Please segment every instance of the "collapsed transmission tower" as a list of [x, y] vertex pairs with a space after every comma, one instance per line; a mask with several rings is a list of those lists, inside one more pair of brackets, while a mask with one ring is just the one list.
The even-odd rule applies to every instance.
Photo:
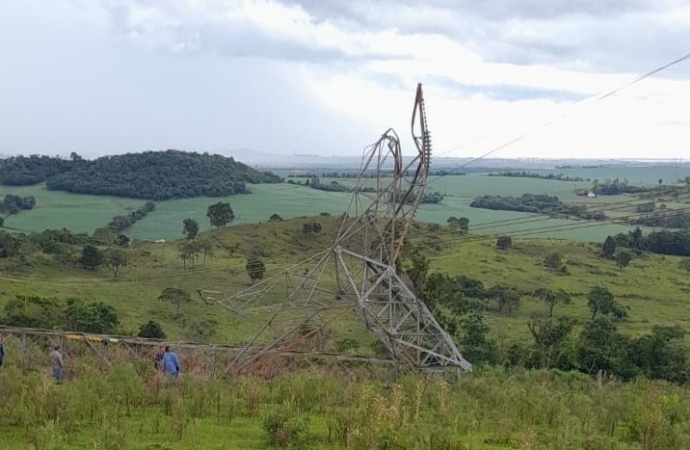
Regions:
[[452, 338], [439, 324], [428, 308], [403, 281], [398, 270], [401, 251], [410, 226], [423, 196], [427, 181], [431, 152], [431, 140], [427, 126], [422, 87], [418, 84], [411, 122], [412, 135], [417, 152], [405, 163], [401, 150], [400, 140], [393, 129], [389, 129], [372, 145], [366, 148], [360, 171], [348, 209], [342, 216], [342, 221], [335, 240], [329, 248], [302, 262], [245, 290], [221, 299], [214, 298], [222, 292], [199, 291], [207, 302], [215, 302], [245, 318], [266, 316], [262, 326], [235, 358], [229, 369], [239, 373], [267, 354], [313, 345], [317, 346], [326, 324], [344, 321], [344, 311], [353, 311], [367, 329], [373, 332], [392, 358], [415, 370], [437, 370], [451, 367], [470, 372], [473, 366], [462, 357]]

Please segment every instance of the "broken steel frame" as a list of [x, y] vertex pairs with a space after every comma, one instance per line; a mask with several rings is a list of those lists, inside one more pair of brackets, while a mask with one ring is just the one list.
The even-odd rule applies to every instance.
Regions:
[[[212, 344], [184, 341], [170, 341], [123, 336], [0, 326], [0, 341], [4, 346], [7, 366], [12, 361], [25, 370], [48, 369], [48, 354], [55, 344], [61, 347], [69, 376], [75, 369], [74, 360], [89, 355], [95, 356], [99, 368], [106, 369], [118, 364], [144, 360], [152, 363], [156, 352], [169, 344], [181, 357], [184, 372], [213, 377], [222, 377], [228, 373], [237, 354], [248, 348], [243, 345], [232, 345]], [[325, 360], [358, 364], [372, 364], [395, 365], [396, 360], [358, 355], [348, 355], [339, 353], [312, 351], [295, 351], [283, 349], [272, 353], [275, 356], [288, 359]], [[250, 349], [256, 351], [261, 349]]]
[[[248, 289], [219, 300], [209, 298], [210, 291], [200, 291], [200, 295], [242, 316], [269, 313], [270, 317], [233, 361], [229, 369], [239, 373], [262, 356], [299, 346], [301, 329], [322, 330], [326, 324], [322, 312], [344, 307], [353, 310], [368, 330], [372, 331], [394, 359], [415, 370], [431, 371], [449, 368], [471, 371], [473, 366], [463, 358], [452, 338], [440, 325], [426, 306], [401, 279], [398, 264], [405, 238], [424, 194], [431, 156], [431, 144], [422, 89], [418, 84], [411, 122], [412, 136], [418, 150], [408, 163], [404, 164], [400, 141], [394, 130], [388, 129], [376, 143], [366, 149], [359, 177], [355, 185], [353, 194], [334, 243], [330, 248]], [[287, 281], [288, 291], [282, 302], [270, 304], [270, 293], [280, 287], [282, 275], [288, 280], [295, 276], [302, 279], [293, 289]], [[295, 326], [279, 329], [273, 326], [279, 321], [296, 312], [303, 314]], [[335, 271], [335, 283], [327, 283], [321, 279], [327, 267]], [[256, 343], [268, 339], [267, 345], [257, 348]], [[373, 172], [374, 186], [367, 186]], [[393, 171], [387, 173], [389, 165]]]

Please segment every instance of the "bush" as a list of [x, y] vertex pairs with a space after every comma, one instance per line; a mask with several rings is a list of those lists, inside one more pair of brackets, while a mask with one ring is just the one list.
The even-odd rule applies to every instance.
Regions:
[[293, 445], [299, 446], [300, 443], [305, 442], [309, 429], [309, 416], [305, 414], [301, 414], [297, 412], [289, 405], [283, 405], [268, 415], [264, 420], [263, 427], [268, 439], [269, 445], [280, 448], [286, 448]]

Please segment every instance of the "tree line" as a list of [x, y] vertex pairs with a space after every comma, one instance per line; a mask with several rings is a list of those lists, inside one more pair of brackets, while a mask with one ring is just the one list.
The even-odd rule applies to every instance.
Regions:
[[[594, 375], [604, 373], [628, 380], [640, 375], [684, 384], [690, 380], [690, 354], [683, 342], [685, 331], [679, 327], [655, 326], [650, 333], [633, 337], [618, 332], [618, 324], [628, 318], [627, 308], [615, 299], [614, 295], [603, 286], [592, 286], [586, 296], [590, 317], [584, 321], [554, 315], [557, 306], [572, 303], [572, 295], [561, 288], [555, 291], [543, 287], [534, 291], [522, 291], [500, 284], [488, 288], [481, 281], [464, 276], [453, 277], [430, 271], [428, 259], [418, 250], [408, 253], [406, 270], [420, 299], [429, 307], [445, 329], [454, 336], [464, 357], [477, 366], [488, 365], [500, 365], [508, 367], [551, 368]], [[502, 348], [490, 337], [486, 313], [511, 314], [520, 306], [520, 300], [527, 296], [538, 299], [543, 303], [545, 309], [532, 313], [527, 323], [531, 338], [530, 343], [514, 343]]]
[[585, 179], [581, 177], [571, 177], [566, 175], [562, 173], [556, 174], [551, 173], [547, 174], [540, 174], [535, 172], [521, 171], [504, 171], [506, 172], [490, 173], [487, 176], [502, 177], [531, 178], [538, 179], [552, 180], [565, 181], [577, 182], [590, 181], [590, 179]]
[[521, 197], [493, 195], [486, 195], [478, 197], [470, 203], [470, 207], [494, 210], [502, 210], [544, 214], [550, 214], [557, 211], [564, 206], [557, 196], [551, 196], [544, 194], [536, 194], [524, 193]]
[[620, 233], [616, 235], [607, 237], [602, 245], [602, 252], [603, 256], [609, 258], [614, 256], [617, 249], [624, 249], [630, 252], [634, 257], [642, 257], [647, 252], [665, 255], [686, 256], [690, 256], [690, 230], [687, 229], [679, 231], [664, 230], [656, 232], [650, 232], [646, 236], [638, 226], [634, 230], [627, 233]]
[[[307, 186], [313, 189], [329, 192], [344, 192], [349, 193], [354, 192], [354, 188], [343, 185], [334, 180], [329, 183], [321, 183], [321, 180], [317, 177], [309, 177], [304, 183], [296, 182], [290, 179], [286, 182], [289, 184], [295, 184]], [[423, 204], [436, 204], [441, 202], [444, 197], [441, 193], [435, 191], [433, 192], [425, 192], [420, 202]], [[375, 193], [376, 191], [374, 187], [368, 186], [363, 186], [358, 188], [358, 191], [364, 193]], [[415, 202], [416, 198], [414, 194], [406, 197], [406, 203], [411, 204]]]
[[[15, 195], [9, 194], [4, 197], [3, 202], [0, 202], [0, 214], [15, 215], [24, 210], [30, 210], [34, 208], [36, 204], [36, 199], [32, 196], [21, 197]], [[4, 217], [0, 216], [0, 227], [4, 227]]]
[[138, 198], [155, 201], [179, 198], [187, 198], [203, 196], [218, 197], [251, 193], [246, 183], [281, 183], [281, 178], [269, 172], [261, 172], [225, 156], [184, 152], [175, 150], [168, 150], [163, 152], [152, 151], [100, 157], [94, 160], [85, 160], [73, 152], [69, 160], [56, 157], [36, 156], [20, 156], [4, 159], [0, 168], [0, 183], [8, 185], [30, 185], [46, 181], [46, 189], [64, 191], [72, 193]]

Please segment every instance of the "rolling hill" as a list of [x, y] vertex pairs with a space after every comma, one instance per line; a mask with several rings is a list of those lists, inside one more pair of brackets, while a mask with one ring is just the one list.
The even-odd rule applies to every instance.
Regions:
[[71, 160], [44, 156], [18, 156], [5, 159], [0, 162], [0, 184], [12, 186], [25, 186], [45, 182], [47, 189], [75, 193], [154, 200], [162, 200], [199, 197], [219, 197], [251, 193], [246, 184], [269, 183], [281, 183], [281, 178], [269, 172], [260, 172], [231, 158], [215, 155], [192, 153], [175, 150], [169, 150], [162, 152], [151, 151], [101, 157], [94, 160], [85, 160], [73, 153]]

